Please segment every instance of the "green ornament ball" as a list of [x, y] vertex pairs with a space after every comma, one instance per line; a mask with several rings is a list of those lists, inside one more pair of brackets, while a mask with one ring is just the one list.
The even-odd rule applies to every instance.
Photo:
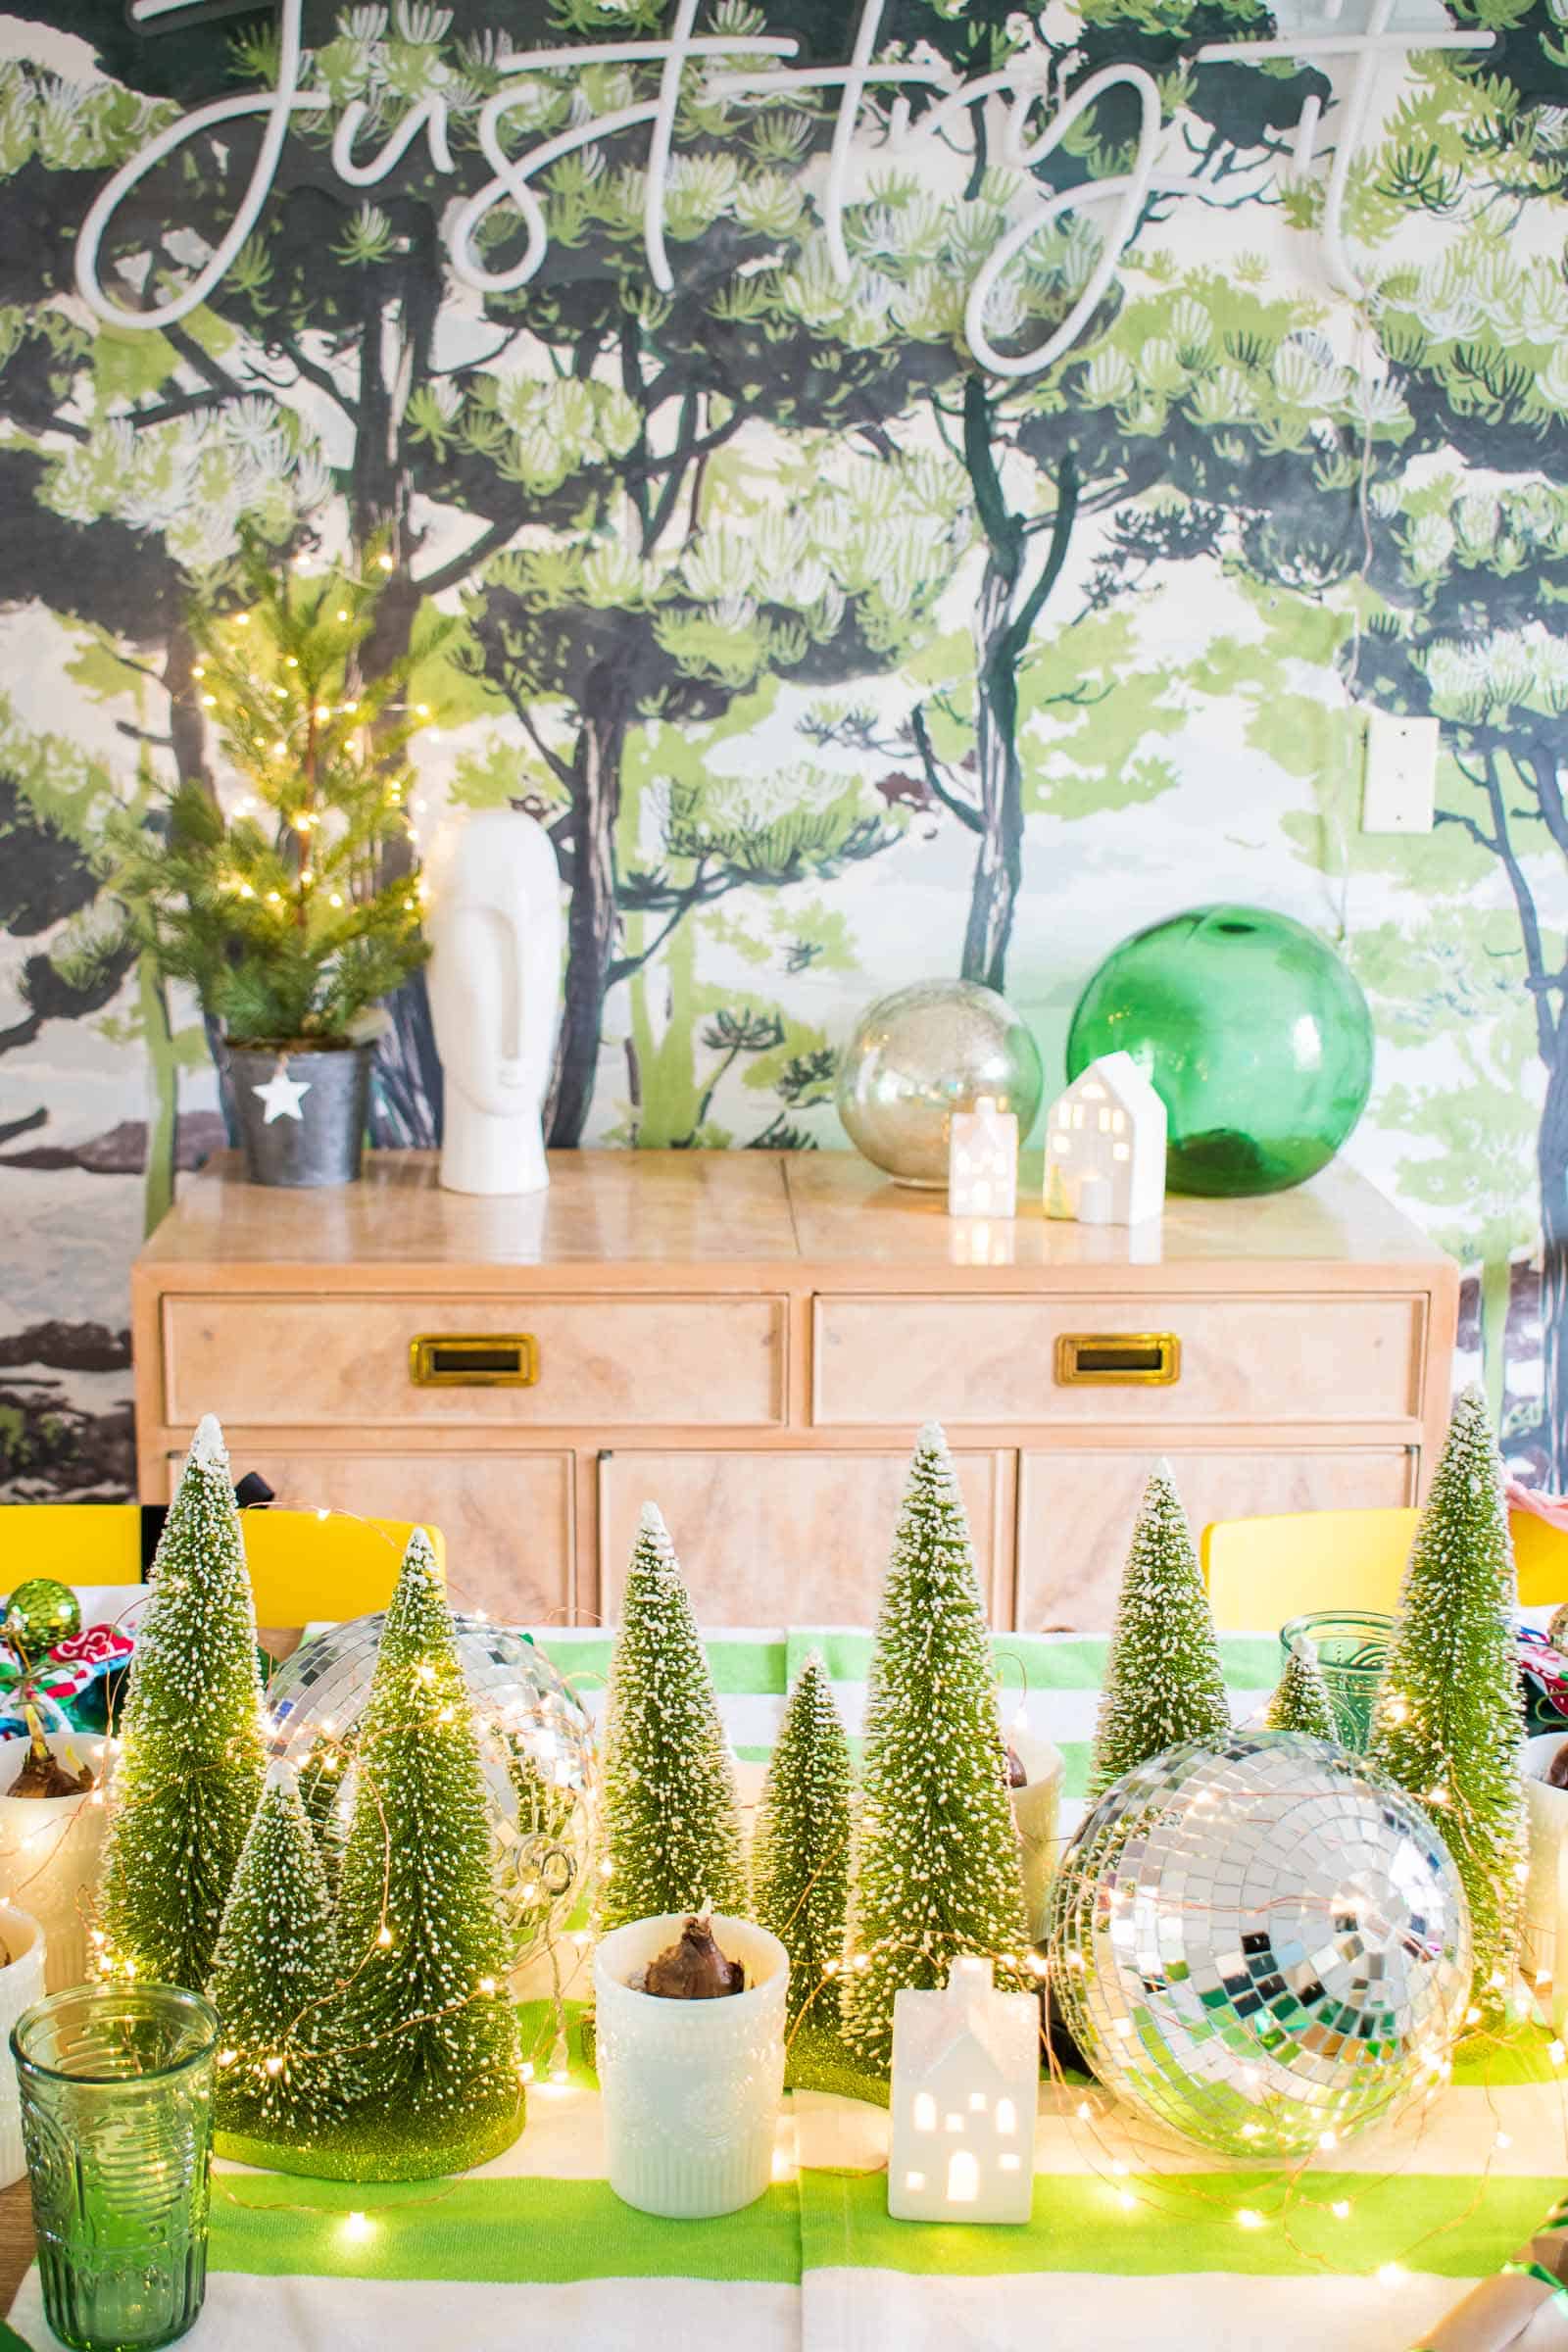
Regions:
[[13, 1647], [33, 1655], [44, 1653], [58, 1642], [77, 1636], [81, 1629], [81, 1609], [76, 1594], [62, 1582], [49, 1578], [33, 1578], [17, 1587], [6, 1604], [2, 1632]]
[[1317, 934], [1288, 916], [1242, 905], [1217, 905], [1193, 909], [1143, 930], [1118, 946], [1089, 980], [1074, 1013], [1066, 1046], [1069, 1080], [1100, 1056], [1126, 1050], [1165, 1102], [1168, 1118], [1167, 1186], [1173, 1193], [1231, 1198], [1266, 1194], [1298, 1185], [1324, 1167], [1347, 1141], [1367, 1102], [1373, 1073], [1373, 1032], [1365, 996], [1347, 964]]

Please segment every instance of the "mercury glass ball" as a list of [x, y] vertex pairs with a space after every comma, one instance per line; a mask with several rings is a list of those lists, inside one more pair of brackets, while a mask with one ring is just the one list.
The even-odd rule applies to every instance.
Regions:
[[1363, 1757], [1299, 1735], [1245, 1730], [1217, 1748], [1195, 1740], [1168, 1749], [1119, 1780], [1090, 1811], [1069, 1848], [1053, 1896], [1050, 1978], [1073, 2037], [1105, 2089], [1185, 2137], [1232, 2157], [1301, 2157], [1366, 2127], [1439, 2076], [1470, 1992], [1472, 1936], [1455, 1864], [1426, 1815]]
[[[587, 1867], [595, 1763], [594, 1729], [581, 1701], [544, 1652], [518, 1631], [472, 1616], [454, 1615], [457, 1646], [474, 1707], [485, 1785], [497, 1908], [510, 1941], [514, 1970], [521, 1968], [551, 1934], [564, 1930]], [[281, 1666], [269, 1685], [268, 1705], [273, 1732], [270, 1751], [292, 1763], [306, 1788], [330, 1786], [338, 1771], [343, 1784], [327, 1814], [327, 1845], [345, 1843], [356, 1785], [354, 1741], [368, 1705], [385, 1615], [377, 1612], [327, 1629], [310, 1640]]]
[[1257, 1196], [1300, 1184], [1326, 1165], [1347, 1140], [1366, 1105], [1373, 1074], [1373, 1032], [1365, 996], [1350, 969], [1329, 944], [1294, 918], [1248, 906], [1216, 905], [1191, 910], [1147, 928], [1115, 948], [1086, 985], [1072, 1018], [1066, 1052], [1068, 1079], [1076, 1079], [1092, 1060], [1119, 1050], [1127, 1051], [1164, 1101], [1168, 1119], [1167, 1185], [1173, 1193], [1225, 1197]]
[[986, 1097], [1017, 1114], [1020, 1146], [1026, 1141], [1040, 1107], [1045, 1081], [1039, 1050], [1027, 1025], [999, 994], [979, 984], [956, 979], [915, 983], [876, 1001], [862, 1013], [839, 1058], [836, 1094], [838, 1112], [851, 1141], [869, 1161], [903, 1185], [945, 1190], [948, 1181], [949, 1116]]

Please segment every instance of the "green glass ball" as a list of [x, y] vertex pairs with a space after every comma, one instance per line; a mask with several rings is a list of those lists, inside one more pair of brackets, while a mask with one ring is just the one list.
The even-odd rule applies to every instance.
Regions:
[[17, 1587], [5, 1606], [3, 1633], [12, 1646], [32, 1655], [43, 1654], [61, 1640], [73, 1638], [81, 1632], [80, 1604], [74, 1592], [67, 1585], [50, 1578], [33, 1578]]
[[1129, 1052], [1164, 1101], [1168, 1116], [1167, 1187], [1174, 1193], [1222, 1197], [1262, 1195], [1300, 1184], [1326, 1165], [1348, 1139], [1366, 1103], [1373, 1072], [1373, 1033], [1365, 996], [1347, 964], [1317, 934], [1288, 916], [1245, 906], [1221, 905], [1193, 909], [1137, 933], [1114, 950], [1085, 986], [1066, 1042], [1070, 1080], [1095, 1059], [1119, 1050]]

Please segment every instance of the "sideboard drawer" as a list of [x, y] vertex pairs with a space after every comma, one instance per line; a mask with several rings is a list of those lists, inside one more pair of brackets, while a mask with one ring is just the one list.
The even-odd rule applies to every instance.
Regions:
[[[163, 1299], [166, 1418], [176, 1426], [193, 1424], [205, 1411], [252, 1428], [433, 1426], [642, 1427], [690, 1422], [709, 1426], [774, 1427], [784, 1413], [785, 1306], [776, 1297], [727, 1298], [420, 1297], [194, 1297], [175, 1294]], [[410, 1356], [416, 1341], [531, 1341], [537, 1376], [529, 1385], [418, 1385]]]
[[[912, 1425], [934, 1415], [951, 1426], [1056, 1422], [1131, 1425], [1399, 1421], [1418, 1415], [1426, 1335], [1424, 1299], [1408, 1296], [1315, 1294], [1298, 1297], [1172, 1298], [1122, 1293], [1098, 1297], [885, 1298], [818, 1295], [813, 1302], [813, 1419], [824, 1426]], [[1063, 1359], [1057, 1344], [1080, 1337], [1101, 1344], [1084, 1368], [1102, 1376], [1085, 1378]]]
[[[335, 1510], [433, 1524], [447, 1540], [449, 1593], [453, 1606], [462, 1611], [487, 1610], [498, 1622], [530, 1623], [567, 1619], [575, 1603], [573, 1457], [567, 1452], [514, 1453], [440, 1451], [357, 1452], [345, 1446], [318, 1453], [299, 1449], [279, 1450], [246, 1429], [227, 1430], [235, 1476], [253, 1468], [267, 1479], [280, 1507]], [[169, 1457], [167, 1494], [172, 1496], [184, 1456]]]

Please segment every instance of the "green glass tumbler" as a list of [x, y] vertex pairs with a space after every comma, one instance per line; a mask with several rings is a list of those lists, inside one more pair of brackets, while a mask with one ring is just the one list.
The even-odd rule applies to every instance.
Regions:
[[1290, 1620], [1280, 1631], [1281, 1647], [1287, 1662], [1298, 1640], [1304, 1637], [1311, 1646], [1330, 1700], [1341, 1744], [1356, 1753], [1366, 1753], [1370, 1744], [1373, 1704], [1387, 1665], [1394, 1627], [1393, 1617], [1372, 1612], [1342, 1610], [1307, 1613]]
[[1076, 1079], [1094, 1058], [1126, 1051], [1165, 1102], [1168, 1120], [1167, 1186], [1172, 1193], [1223, 1197], [1261, 1195], [1298, 1185], [1323, 1167], [1347, 1140], [1366, 1104], [1373, 1075], [1373, 1034], [1366, 1000], [1356, 979], [1332, 947], [1292, 917], [1245, 906], [1217, 905], [1192, 910], [1150, 927], [1119, 945], [1088, 981], [1071, 1020], [1066, 1056], [1068, 1079]]
[[22, 2119], [46, 2316], [55, 2335], [77, 2352], [151, 2352], [186, 2333], [202, 2309], [206, 2279], [212, 2107], [218, 2016], [202, 1997], [171, 1985], [123, 1984], [64, 1989], [24, 2013], [10, 2036], [21, 2084]]

